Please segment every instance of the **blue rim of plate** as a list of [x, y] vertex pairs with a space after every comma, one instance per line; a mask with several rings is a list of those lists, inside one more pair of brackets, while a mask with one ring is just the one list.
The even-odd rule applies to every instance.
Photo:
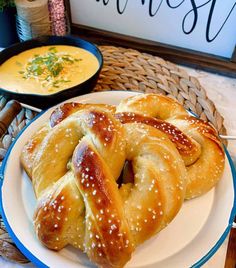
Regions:
[[[13, 142], [7, 152], [2, 164], [0, 171], [0, 213], [4, 222], [7, 231], [19, 250], [33, 263], [40, 268], [47, 268], [49, 267], [45, 264], [34, 255], [32, 254], [30, 250], [25, 247], [18, 238], [17, 236], [11, 228], [10, 224], [7, 220], [3, 207], [2, 192], [2, 186], [6, 167], [9, 156], [14, 146], [17, 142], [20, 137], [27, 128], [40, 117], [49, 110], [47, 109], [38, 114], [35, 118], [33, 118], [29, 124], [22, 129]], [[201, 259], [190, 267], [194, 268], [200, 267], [210, 259], [223, 243], [231, 229], [234, 221], [234, 217], [236, 216], [236, 171], [234, 166], [233, 161], [228, 151], [224, 145], [224, 149], [230, 166], [233, 181], [234, 189], [234, 200], [228, 223], [228, 225], [223, 233], [219, 239], [216, 243]]]
[[0, 213], [4, 222], [7, 231], [19, 250], [33, 263], [38, 267], [43, 268], [50, 268], [46, 265], [31, 253], [21, 242], [18, 238], [17, 236], [12, 229], [8, 221], [3, 208], [2, 192], [2, 188], [4, 177], [5, 171], [10, 154], [14, 146], [25, 130], [34, 122], [48, 110], [45, 110], [41, 112], [31, 120], [31, 122], [21, 130], [8, 150], [4, 158], [0, 171]]

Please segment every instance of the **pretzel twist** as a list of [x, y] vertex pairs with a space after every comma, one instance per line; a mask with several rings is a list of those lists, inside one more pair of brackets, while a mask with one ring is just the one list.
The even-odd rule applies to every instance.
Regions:
[[[216, 130], [208, 123], [203, 121], [188, 114], [186, 110], [177, 101], [165, 96], [154, 94], [142, 94], [123, 100], [117, 107], [117, 116], [123, 123], [130, 122], [138, 122], [150, 125], [166, 133], [175, 144], [185, 162], [187, 170], [187, 180], [186, 199], [190, 199], [205, 193], [215, 186], [221, 177], [224, 169], [225, 156], [224, 151]], [[160, 119], [165, 121], [160, 121]]]
[[[127, 123], [123, 125], [104, 107], [98, 107], [92, 108], [84, 106], [65, 114], [59, 112], [51, 117], [51, 122], [34, 135], [25, 146], [21, 156], [21, 162], [31, 179], [38, 202], [34, 218], [34, 224], [37, 235], [42, 243], [51, 249], [60, 250], [68, 244], [72, 245], [83, 250], [95, 264], [101, 267], [122, 267], [130, 259], [131, 254], [138, 245], [158, 232], [168, 224], [178, 212], [184, 200], [186, 184], [186, 172], [184, 163], [174, 145], [164, 133], [146, 124]], [[132, 162], [134, 175], [133, 181], [126, 183], [126, 178], [118, 186], [117, 181], [122, 171], [126, 159]]]

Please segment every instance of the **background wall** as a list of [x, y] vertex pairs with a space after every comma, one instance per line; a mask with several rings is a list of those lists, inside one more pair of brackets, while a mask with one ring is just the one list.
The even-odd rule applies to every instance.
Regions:
[[224, 57], [231, 58], [236, 42], [236, 0], [79, 0], [70, 0], [72, 20], [73, 23], [80, 24], [110, 31], [120, 33], [163, 43], [208, 53]]

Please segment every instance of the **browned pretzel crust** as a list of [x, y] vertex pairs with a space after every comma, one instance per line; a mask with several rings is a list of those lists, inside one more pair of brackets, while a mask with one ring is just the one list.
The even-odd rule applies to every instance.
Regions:
[[70, 244], [84, 251], [93, 262], [100, 267], [123, 267], [129, 260], [136, 247], [154, 235], [166, 226], [177, 214], [185, 199], [201, 195], [212, 188], [221, 177], [224, 167], [224, 152], [216, 131], [212, 126], [205, 122], [189, 115], [182, 106], [170, 98], [154, 94], [146, 94], [129, 98], [121, 102], [117, 109], [113, 106], [97, 104], [65, 103], [53, 111], [49, 120], [25, 145], [21, 155], [21, 163], [31, 179], [38, 202], [34, 217], [34, 227], [39, 240], [50, 249], [59, 250]]
[[[177, 132], [170, 126], [169, 130], [162, 126], [169, 123], [178, 128], [183, 133], [185, 141], [188, 141], [186, 145], [184, 154], [179, 150], [180, 153], [184, 160], [187, 167], [188, 179], [185, 199], [189, 199], [200, 195], [208, 191], [213, 187], [214, 187], [221, 177], [224, 169], [225, 157], [224, 151], [216, 130], [211, 125], [204, 121], [189, 115], [185, 109], [177, 101], [165, 96], [154, 94], [142, 94], [124, 100], [118, 105], [117, 110], [118, 113], [135, 113], [137, 120], [143, 123], [144, 119], [137, 117], [144, 116], [160, 119], [166, 121], [163, 124], [155, 123], [155, 127], [167, 133], [171, 139], [179, 149], [179, 144], [175, 142], [177, 138], [180, 143], [181, 139]], [[153, 121], [149, 119], [145, 123], [153, 125]], [[175, 138], [171, 138], [172, 134], [174, 134]]]
[[[132, 252], [138, 245], [151, 237], [163, 228], [175, 217], [182, 205], [185, 196], [186, 182], [186, 171], [184, 163], [177, 150], [166, 134], [155, 128], [146, 124], [134, 123], [123, 124], [111, 113], [107, 107], [89, 106], [77, 105], [77, 111], [61, 113], [61, 108], [57, 109], [49, 122], [29, 140], [22, 151], [21, 160], [24, 168], [30, 176], [38, 202], [34, 217], [34, 227], [39, 240], [50, 249], [59, 250], [69, 244], [86, 252], [91, 261], [101, 267], [123, 267], [131, 257]], [[117, 182], [126, 160], [131, 161], [134, 175], [133, 182], [125, 183], [125, 178], [119, 188]], [[76, 106], [68, 104], [65, 108]], [[59, 111], [59, 116], [54, 116]]]

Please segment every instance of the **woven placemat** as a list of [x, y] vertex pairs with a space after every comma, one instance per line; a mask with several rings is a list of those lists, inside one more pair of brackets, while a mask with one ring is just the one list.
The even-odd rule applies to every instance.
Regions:
[[[97, 84], [94, 91], [115, 90], [129, 90], [150, 93], [160, 93], [169, 96], [178, 100], [186, 109], [190, 109], [197, 114], [203, 119], [212, 123], [220, 134], [226, 134], [226, 130], [223, 123], [223, 118], [217, 110], [213, 102], [207, 97], [206, 92], [197, 79], [189, 75], [182, 69], [176, 66], [176, 65], [161, 58], [135, 50], [111, 46], [99, 46], [104, 58], [104, 65]], [[0, 142], [0, 159], [2, 162], [7, 150], [19, 131], [37, 114], [29, 109], [22, 109], [21, 111], [13, 121], [8, 130]], [[19, 263], [29, 262], [19, 251], [10, 238], [1, 219], [0, 222], [0, 256]], [[2, 96], [0, 96], [0, 111], [6, 105], [6, 99]]]

